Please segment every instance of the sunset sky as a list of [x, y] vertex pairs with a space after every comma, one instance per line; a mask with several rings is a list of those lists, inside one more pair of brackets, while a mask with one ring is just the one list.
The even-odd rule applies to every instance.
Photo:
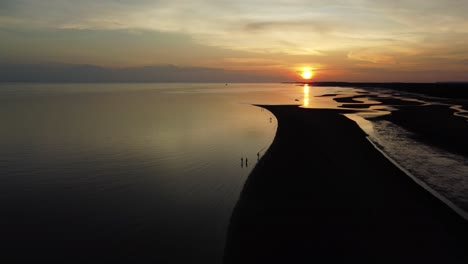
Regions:
[[364, 81], [468, 81], [468, 0], [409, 0], [405, 1], [337, 0], [283, 0], [253, 1], [241, 0], [233, 1], [211, 0], [190, 1], [180, 0], [39, 0], [1, 0], [0, 5], [0, 63], [8, 65], [17, 64], [86, 64], [112, 68], [134, 68], [159, 65], [173, 65], [195, 69], [199, 67], [222, 69], [240, 74], [254, 73], [263, 76], [263, 80], [283, 80], [288, 81], [301, 79], [300, 72], [303, 67], [309, 67], [314, 75], [312, 80]]

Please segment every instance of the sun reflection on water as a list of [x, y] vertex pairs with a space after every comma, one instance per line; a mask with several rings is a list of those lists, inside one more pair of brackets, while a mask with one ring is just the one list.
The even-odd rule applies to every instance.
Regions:
[[309, 86], [308, 84], [304, 84], [303, 91], [304, 92], [303, 107], [308, 107], [309, 105]]

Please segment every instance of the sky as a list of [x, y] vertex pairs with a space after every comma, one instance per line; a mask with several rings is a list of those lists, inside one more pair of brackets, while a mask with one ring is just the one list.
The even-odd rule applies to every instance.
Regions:
[[[81, 65], [107, 70], [134, 71], [151, 68], [155, 73], [160, 69], [172, 69], [177, 73], [204, 70], [221, 71], [228, 76], [248, 81], [292, 81], [301, 79], [300, 73], [305, 66], [311, 70], [315, 81], [407, 81], [414, 82], [429, 81], [468, 81], [468, 0], [400, 0], [386, 1], [364, 0], [238, 0], [234, 1], [214, 0], [185, 1], [180, 0], [0, 0], [0, 66], [9, 70], [10, 75], [21, 75], [21, 65], [27, 65], [30, 74], [32, 66], [47, 70], [52, 66], [75, 70]], [[211, 81], [210, 73], [199, 77], [199, 81]]]

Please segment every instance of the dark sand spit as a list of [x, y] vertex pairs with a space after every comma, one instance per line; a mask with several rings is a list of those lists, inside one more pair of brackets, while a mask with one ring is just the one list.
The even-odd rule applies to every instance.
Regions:
[[335, 101], [341, 103], [363, 103], [360, 101], [354, 99], [369, 97], [365, 95], [355, 95], [357, 96], [343, 97], [334, 98]]
[[380, 105], [380, 103], [376, 103], [378, 104], [342, 104], [341, 107], [346, 108], [363, 109], [367, 109], [372, 106], [376, 105]]
[[338, 94], [325, 94], [316, 96], [314, 97], [333, 97], [337, 95]]
[[371, 99], [379, 102], [380, 103], [367, 104], [370, 105], [376, 105], [380, 104], [387, 105], [422, 105], [423, 103], [415, 101], [403, 100], [394, 98], [390, 98], [378, 97], [367, 95], [366, 96], [360, 95], [356, 95], [358, 96], [342, 97], [334, 98], [335, 101], [339, 103], [345, 103], [342, 107], [347, 107], [353, 103], [364, 105], [367, 105], [365, 104], [364, 104], [360, 101], [354, 100], [357, 98], [365, 98], [367, 97]]
[[377, 100], [383, 104], [386, 105], [395, 105], [412, 106], [416, 106], [423, 105], [423, 103], [422, 102], [414, 101], [403, 100], [394, 98], [381, 98], [383, 97], [373, 98], [371, 97], [372, 99]]
[[294, 106], [263, 106], [278, 118], [278, 129], [274, 142], [249, 176], [232, 216], [225, 253], [225, 263], [468, 263], [468, 223], [436, 198], [414, 182], [377, 151], [368, 141], [363, 131], [352, 121], [341, 115], [342, 110], [315, 109], [305, 109]]

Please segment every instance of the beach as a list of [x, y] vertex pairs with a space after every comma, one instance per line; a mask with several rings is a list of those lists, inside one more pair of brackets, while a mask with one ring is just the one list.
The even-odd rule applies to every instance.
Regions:
[[465, 220], [446, 205], [416, 183], [387, 159], [367, 140], [366, 135], [355, 123], [342, 115], [352, 110], [320, 109], [304, 109], [294, 105], [272, 106], [262, 106], [274, 114], [278, 121], [278, 127], [274, 141], [253, 170], [246, 182], [231, 219], [225, 251], [224, 263], [266, 263], [270, 262], [301, 263], [359, 262], [374, 263], [468, 263], [468, 226]]
[[[420, 107], [413, 107], [410, 105], [402, 105], [397, 107], [399, 110], [392, 113], [392, 115], [383, 116], [381, 119], [388, 120], [416, 134], [419, 139], [430, 143], [438, 147], [461, 155], [468, 156], [468, 140], [465, 139], [468, 134], [468, 123], [466, 119], [454, 115], [455, 110], [449, 108], [445, 106], [435, 105], [431, 105]], [[430, 113], [430, 118], [420, 118], [429, 113]]]

